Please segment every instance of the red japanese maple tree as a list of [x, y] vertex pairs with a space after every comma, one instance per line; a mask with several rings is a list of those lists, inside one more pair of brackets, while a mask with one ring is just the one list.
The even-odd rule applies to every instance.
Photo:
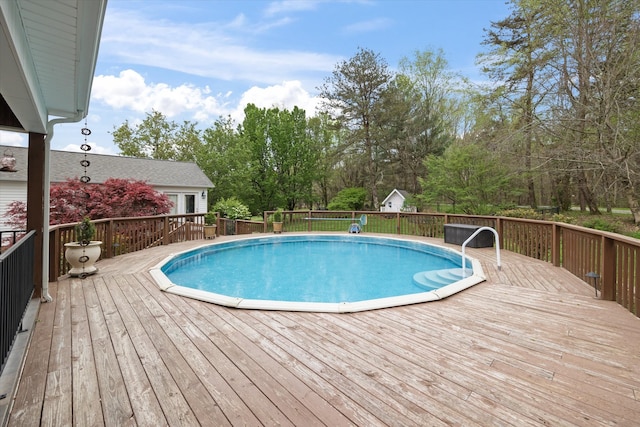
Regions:
[[[169, 213], [173, 204], [169, 199], [167, 195], [156, 191], [144, 181], [110, 178], [102, 184], [85, 184], [76, 178], [60, 183], [52, 184], [50, 191], [50, 225], [78, 222], [85, 216], [95, 219], [160, 215]], [[22, 202], [12, 202], [4, 215], [7, 223], [13, 227], [24, 229], [26, 225], [26, 204]]]

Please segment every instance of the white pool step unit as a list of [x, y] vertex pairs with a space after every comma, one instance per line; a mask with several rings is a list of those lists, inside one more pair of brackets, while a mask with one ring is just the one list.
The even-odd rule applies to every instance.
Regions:
[[465, 272], [462, 268], [452, 268], [446, 269], [424, 271], [417, 273], [413, 276], [413, 282], [417, 285], [425, 288], [429, 290], [437, 289], [443, 286], [445, 286], [463, 279], [472, 275], [472, 270], [467, 268]]

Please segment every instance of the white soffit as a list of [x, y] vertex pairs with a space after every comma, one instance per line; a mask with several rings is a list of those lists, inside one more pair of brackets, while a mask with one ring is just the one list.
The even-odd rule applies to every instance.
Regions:
[[87, 114], [90, 94], [107, 0], [0, 0], [0, 93], [27, 132], [46, 133], [46, 126], [49, 116], [80, 119]]

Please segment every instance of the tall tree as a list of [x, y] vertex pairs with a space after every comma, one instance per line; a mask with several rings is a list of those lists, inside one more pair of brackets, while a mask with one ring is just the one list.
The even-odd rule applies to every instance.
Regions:
[[463, 77], [449, 70], [443, 50], [434, 51], [426, 50], [424, 51], [415, 51], [412, 57], [405, 57], [400, 60], [399, 69], [401, 75], [396, 78], [396, 88], [400, 90], [405, 103], [396, 103], [397, 106], [405, 105], [403, 114], [396, 113], [391, 117], [402, 118], [404, 124], [405, 134], [402, 139], [398, 140], [394, 152], [398, 155], [401, 167], [400, 174], [407, 174], [403, 188], [417, 194], [419, 189], [418, 176], [424, 176], [425, 172], [423, 160], [430, 154], [441, 155], [462, 130], [460, 126], [463, 100], [465, 96], [466, 81]]
[[532, 153], [536, 129], [536, 113], [545, 95], [541, 76], [548, 67], [551, 54], [546, 50], [549, 34], [542, 2], [537, 0], [514, 1], [511, 15], [503, 20], [491, 23], [491, 28], [487, 30], [483, 44], [489, 46], [490, 51], [479, 56], [484, 70], [494, 81], [501, 82], [494, 90], [494, 99], [507, 107], [511, 112], [513, 132], [509, 142], [515, 147], [522, 145], [522, 151], [515, 150], [514, 160], [522, 159], [523, 167], [528, 193], [528, 204], [535, 209], [538, 203], [535, 187], [535, 179], [532, 158]]
[[388, 86], [392, 78], [392, 74], [389, 70], [387, 63], [377, 54], [370, 50], [360, 48], [355, 56], [338, 64], [330, 77], [326, 78], [320, 89], [320, 97], [325, 100], [324, 110], [333, 116], [339, 125], [347, 130], [346, 143], [362, 156], [365, 167], [366, 187], [370, 194], [372, 207], [376, 210], [379, 206], [378, 187], [384, 157], [382, 129], [385, 125], [387, 118], [382, 113], [382, 102], [387, 93]]
[[236, 130], [234, 122], [230, 116], [218, 118], [212, 127], [205, 129], [203, 133], [203, 143], [196, 155], [198, 165], [209, 178], [213, 184], [213, 188], [210, 192], [209, 200], [214, 203], [219, 200], [237, 197], [247, 205], [249, 201], [248, 196], [251, 192], [249, 169], [250, 161], [250, 148], [244, 142]]
[[173, 121], [169, 121], [162, 113], [154, 110], [146, 115], [145, 119], [138, 125], [132, 126], [126, 121], [112, 132], [114, 142], [121, 151], [122, 155], [126, 156], [164, 160], [195, 161], [194, 157], [201, 143], [200, 131], [195, 128], [196, 124], [186, 121], [179, 125]]

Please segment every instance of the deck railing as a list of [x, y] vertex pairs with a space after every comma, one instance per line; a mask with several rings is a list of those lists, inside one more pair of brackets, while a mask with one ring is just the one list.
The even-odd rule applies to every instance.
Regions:
[[0, 255], [0, 374], [3, 369], [10, 350], [20, 329], [21, 322], [34, 290], [34, 251], [35, 231], [31, 231]]
[[[362, 228], [363, 232], [372, 233], [395, 234], [443, 238], [444, 224], [458, 223], [492, 227], [498, 232], [502, 249], [561, 266], [598, 289], [602, 299], [614, 300], [636, 315], [640, 316], [640, 240], [619, 235], [563, 223], [515, 218], [434, 213], [400, 213], [355, 211], [285, 211], [283, 215], [284, 231], [331, 232], [347, 232], [351, 223], [358, 223], [365, 214], [368, 222]], [[204, 214], [188, 214], [150, 217], [113, 219], [96, 221], [97, 239], [103, 241], [103, 259], [159, 245], [203, 238]], [[50, 264], [49, 281], [55, 281], [60, 276], [66, 274], [69, 268], [64, 260], [64, 243], [75, 241], [72, 224], [51, 227], [50, 244]], [[269, 219], [274, 212], [265, 212], [263, 221], [234, 221], [218, 218], [217, 230], [220, 235], [247, 234], [272, 231], [272, 225]]]
[[[204, 214], [184, 214], [182, 215], [170, 215], [96, 220], [94, 223], [96, 227], [96, 240], [102, 241], [102, 253], [100, 259], [108, 258], [157, 246], [186, 241], [204, 239]], [[63, 224], [50, 227], [49, 274], [49, 281], [54, 281], [69, 271], [70, 267], [64, 259], [65, 243], [76, 241], [74, 229], [75, 224]]]

